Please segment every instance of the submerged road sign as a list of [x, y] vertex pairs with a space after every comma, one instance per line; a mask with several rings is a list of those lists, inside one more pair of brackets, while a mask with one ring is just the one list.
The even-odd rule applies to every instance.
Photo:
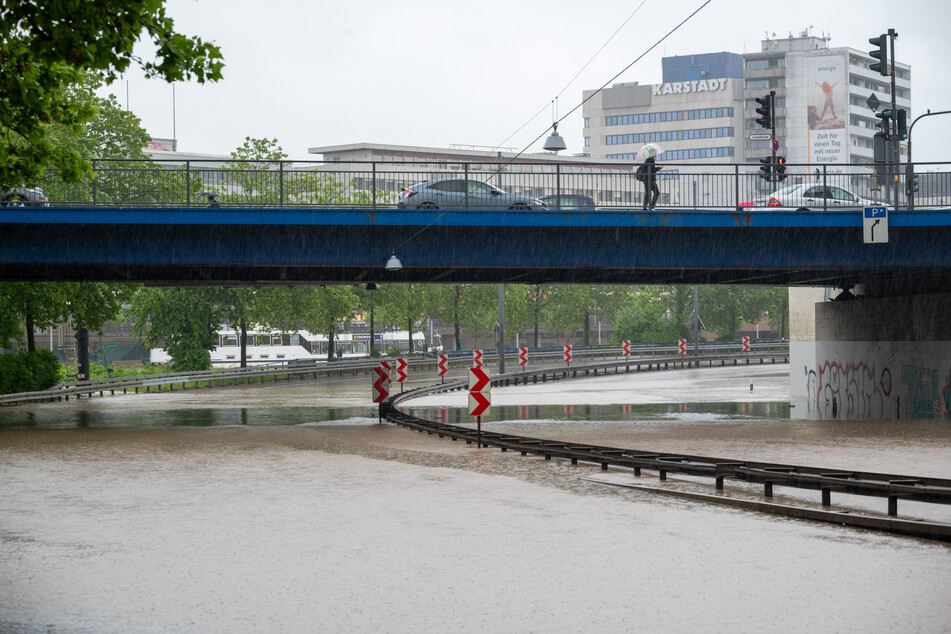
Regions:
[[446, 374], [448, 370], [447, 366], [448, 362], [448, 357], [444, 354], [439, 354], [437, 366], [438, 370], [438, 376], [442, 376]]
[[623, 341], [622, 342], [622, 356], [626, 357], [631, 355], [630, 346], [630, 342], [629, 340], [625, 340]]

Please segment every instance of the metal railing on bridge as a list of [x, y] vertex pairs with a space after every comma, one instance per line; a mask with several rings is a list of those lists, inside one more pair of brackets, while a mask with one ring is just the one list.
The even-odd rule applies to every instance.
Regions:
[[[40, 183], [52, 206], [203, 207], [208, 203], [200, 194], [214, 193], [223, 208], [395, 208], [404, 188], [436, 178], [463, 179], [486, 182], [508, 192], [537, 198], [564, 194], [590, 196], [599, 210], [642, 208], [644, 185], [635, 179], [636, 163], [618, 161], [566, 163], [519, 161], [500, 165], [496, 162], [282, 161], [165, 160], [139, 161], [98, 158], [92, 162], [96, 177], [78, 184], [61, 183], [55, 170], [50, 170]], [[817, 187], [822, 194], [815, 206], [834, 207], [843, 203], [839, 189], [868, 200], [855, 203], [859, 207], [868, 201], [893, 201], [892, 193], [876, 186], [876, 166], [870, 163], [809, 165], [786, 164], [785, 177], [782, 182], [766, 182], [758, 164], [712, 164], [660, 161], [664, 168], [658, 173], [659, 207], [682, 209], [715, 209], [734, 210], [752, 206], [767, 206], [775, 190], [802, 184]], [[910, 174], [917, 174], [919, 189], [914, 198], [918, 206], [943, 206], [951, 202], [951, 175], [946, 164], [920, 163], [897, 176], [901, 202], [905, 203], [905, 186]]]

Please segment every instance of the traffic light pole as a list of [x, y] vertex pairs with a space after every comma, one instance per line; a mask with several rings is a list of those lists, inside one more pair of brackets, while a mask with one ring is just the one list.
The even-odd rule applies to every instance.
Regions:
[[920, 115], [914, 119], [908, 128], [907, 147], [906, 192], [908, 199], [909, 209], [914, 210], [914, 200], [916, 192], [912, 185], [914, 177], [914, 167], [912, 155], [912, 134], [914, 126], [919, 120], [926, 117], [947, 114], [951, 114], [951, 110], [932, 112], [929, 110], [924, 114]]
[[772, 170], [770, 176], [770, 181], [772, 185], [772, 194], [776, 192], [778, 182], [777, 177], [778, 174], [776, 170], [777, 166], [776, 135], [776, 121], [777, 117], [775, 91], [770, 91], [771, 133], [771, 139], [770, 143], [771, 151], [771, 162]]
[[899, 203], [899, 187], [900, 143], [898, 127], [895, 62], [895, 40], [898, 35], [895, 29], [890, 28], [888, 31], [890, 50], [891, 97], [892, 112], [895, 116], [894, 121], [889, 123], [889, 128], [893, 130], [892, 139], [893, 167], [891, 178], [893, 189], [893, 201], [894, 209], [898, 209]]

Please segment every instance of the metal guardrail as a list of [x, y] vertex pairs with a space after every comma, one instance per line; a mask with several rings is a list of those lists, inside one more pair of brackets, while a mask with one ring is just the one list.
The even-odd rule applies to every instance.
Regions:
[[[600, 209], [629, 209], [642, 207], [643, 185], [633, 177], [637, 165], [626, 161], [542, 162], [521, 159], [500, 168], [495, 159], [483, 162], [269, 161], [173, 160], [134, 161], [119, 159], [97, 159], [92, 162], [96, 177], [78, 184], [61, 183], [55, 170], [49, 170], [38, 185], [44, 188], [52, 206], [75, 206], [204, 207], [207, 203], [199, 194], [210, 191], [216, 193], [224, 212], [228, 207], [325, 208], [372, 208], [395, 207], [403, 188], [435, 178], [470, 179], [489, 183], [508, 192], [539, 198], [548, 195], [581, 195], [591, 197]], [[742, 203], [764, 201], [778, 188], [801, 183], [843, 188], [870, 200], [886, 200], [886, 191], [876, 194], [874, 165], [865, 163], [810, 165], [787, 164], [785, 180], [774, 184], [763, 179], [759, 163], [712, 164], [670, 161], [658, 175], [661, 208], [736, 210]], [[916, 199], [918, 206], [946, 205], [951, 199], [951, 174], [944, 163], [921, 163], [903, 167], [897, 176], [904, 201], [904, 180], [916, 172], [922, 177]], [[826, 204], [832, 209], [839, 201], [827, 199]]]
[[[397, 410], [396, 405], [430, 394], [465, 389], [468, 382], [459, 380], [441, 385], [426, 386], [393, 397], [380, 405], [380, 417], [393, 423], [443, 438], [460, 439], [483, 448], [497, 447], [504, 451], [519, 451], [523, 457], [529, 454], [544, 456], [545, 460], [559, 459], [598, 464], [604, 472], [613, 466], [631, 470], [635, 476], [641, 476], [643, 469], [655, 471], [662, 482], [672, 473], [712, 478], [718, 494], [714, 496], [641, 485], [599, 481], [589, 477], [584, 480], [614, 486], [627, 487], [775, 514], [951, 542], [951, 525], [930, 521], [897, 518], [899, 499], [938, 504], [951, 504], [951, 480], [938, 478], [876, 473], [659, 452], [558, 441], [495, 432], [426, 420]], [[723, 495], [726, 479], [762, 485], [764, 498], [771, 499], [777, 486], [820, 491], [822, 509], [775, 504], [728, 497]], [[544, 368], [527, 373], [508, 373], [492, 379], [493, 386], [515, 382], [533, 382], [571, 378], [580, 371], [597, 373], [599, 369], [619, 371], [621, 365], [615, 362], [586, 365], [572, 370]], [[829, 510], [832, 493], [887, 498], [887, 517]], [[649, 370], [682, 366], [702, 367], [702, 361], [708, 361], [708, 367], [716, 367], [715, 360], [725, 365], [731, 357], [716, 357], [685, 359], [679, 356], [645, 360]], [[758, 355], [760, 363], [766, 362], [768, 355]]]
[[[190, 372], [177, 372], [119, 377], [78, 382], [62, 383], [48, 390], [33, 392], [0, 395], [0, 405], [28, 402], [59, 400], [110, 392], [145, 389], [148, 394], [154, 386], [160, 392], [166, 385], [170, 390], [179, 384], [183, 390], [189, 384], [216, 382], [220, 385], [245, 381], [298, 377], [313, 374], [315, 379], [318, 375], [368, 373], [383, 360], [393, 361], [398, 357], [377, 357], [372, 359], [324, 361], [290, 361], [280, 364]], [[573, 354], [578, 358], [620, 356], [620, 348], [616, 347], [575, 348]], [[638, 347], [632, 346], [633, 354], [648, 356], [672, 354], [677, 346], [643, 344]], [[438, 360], [434, 355], [405, 356], [411, 370], [435, 369]], [[447, 355], [449, 367], [468, 367], [472, 358], [472, 350]], [[560, 358], [562, 353], [558, 349], [544, 350], [532, 349], [530, 357], [533, 363], [543, 360]], [[736, 350], [738, 344], [705, 344], [701, 350], [706, 356], [728, 349]], [[788, 350], [788, 343], [773, 342], [750, 344], [756, 350]], [[483, 358], [487, 362], [499, 360], [496, 351], [487, 351]], [[515, 362], [517, 353], [506, 350], [506, 362]]]

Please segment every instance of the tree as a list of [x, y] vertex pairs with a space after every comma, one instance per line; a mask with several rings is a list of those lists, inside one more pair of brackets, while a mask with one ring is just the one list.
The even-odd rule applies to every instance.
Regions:
[[703, 319], [707, 330], [717, 331], [719, 339], [730, 340], [736, 339], [739, 327], [747, 320], [759, 320], [763, 304], [761, 296], [754, 287], [744, 286], [707, 286], [700, 292], [700, 313]]
[[217, 302], [220, 298], [220, 288], [154, 288], [140, 289], [133, 300], [131, 311], [136, 320], [133, 332], [143, 337], [149, 347], [157, 347], [163, 344], [172, 359], [172, 368], [177, 371], [190, 371], [205, 370], [211, 368], [210, 351], [218, 344], [217, 331], [222, 321], [223, 313]]
[[329, 287], [300, 287], [264, 289], [261, 295], [256, 302], [256, 312], [259, 317], [259, 323], [276, 330], [285, 331], [302, 328], [311, 332], [323, 334], [328, 338], [328, 361], [335, 359], [335, 343], [337, 331], [351, 319], [359, 299], [350, 286], [331, 286]]
[[[166, 15], [162, 0], [98, 0], [94, 2], [42, 2], [38, 0], [0, 0], [0, 96], [0, 186], [7, 187], [35, 183], [48, 166], [58, 168], [60, 178], [67, 182], [78, 182], [92, 174], [91, 165], [78, 149], [57, 144], [51, 132], [55, 123], [73, 130], [95, 116], [95, 105], [79, 99], [70, 91], [83, 81], [83, 71], [101, 75], [108, 84], [135, 62], [148, 76], [171, 81], [194, 79], [200, 83], [221, 79], [222, 57], [218, 46], [175, 32], [173, 20]], [[133, 47], [140, 38], [150, 40], [154, 48], [154, 60], [141, 59], [133, 54]]]
[[498, 298], [496, 285], [478, 284], [445, 284], [433, 286], [432, 290], [433, 304], [432, 308], [434, 313], [439, 315], [442, 320], [453, 324], [456, 350], [461, 350], [462, 341], [461, 332], [463, 328], [474, 336], [483, 336], [491, 332], [498, 321]]
[[385, 317], [388, 322], [401, 328], [405, 327], [408, 331], [409, 345], [409, 353], [414, 353], [414, 345], [412, 337], [416, 324], [434, 312], [434, 296], [435, 292], [430, 285], [411, 283], [409, 284], [384, 284], [378, 292], [381, 296], [381, 303]]
[[668, 286], [645, 286], [636, 291], [630, 292], [626, 301], [617, 314], [615, 326], [615, 339], [619, 341], [624, 339], [639, 343], [672, 343], [680, 337], [679, 327], [671, 317]]

